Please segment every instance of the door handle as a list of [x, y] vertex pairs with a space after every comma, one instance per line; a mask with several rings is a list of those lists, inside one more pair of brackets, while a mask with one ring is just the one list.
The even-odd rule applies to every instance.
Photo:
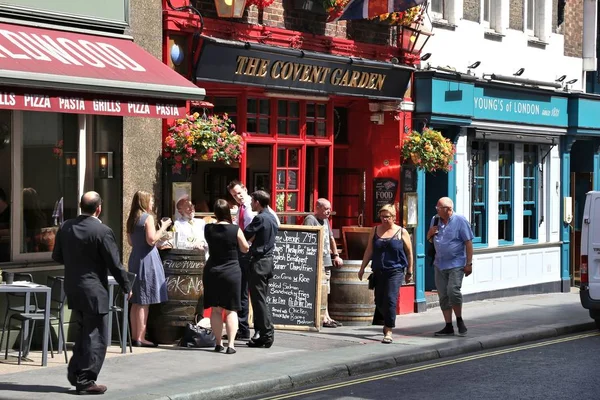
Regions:
[[361, 227], [363, 226], [364, 219], [364, 215], [362, 213], [358, 215], [357, 222], [358, 226]]

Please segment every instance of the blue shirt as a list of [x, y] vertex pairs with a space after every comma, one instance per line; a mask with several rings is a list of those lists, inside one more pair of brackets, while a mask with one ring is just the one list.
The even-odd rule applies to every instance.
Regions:
[[[433, 237], [433, 241], [436, 252], [434, 264], [437, 268], [443, 270], [466, 266], [466, 249], [465, 242], [473, 239], [473, 234], [469, 223], [463, 215], [453, 214], [449, 219], [447, 225], [440, 219], [438, 225], [439, 232]], [[433, 218], [429, 226], [433, 226]]]

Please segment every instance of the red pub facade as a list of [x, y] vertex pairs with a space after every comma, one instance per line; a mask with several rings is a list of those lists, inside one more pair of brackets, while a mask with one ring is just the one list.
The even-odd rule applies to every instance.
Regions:
[[[245, 150], [239, 166], [200, 161], [192, 170], [179, 175], [166, 168], [165, 199], [173, 199], [170, 182], [191, 181], [193, 198], [199, 211], [209, 211], [216, 198], [227, 196], [226, 183], [238, 178], [251, 190], [264, 189], [271, 193], [273, 206], [285, 223], [300, 223], [305, 214], [313, 211], [316, 198], [325, 197], [331, 201], [334, 214], [331, 224], [342, 245], [342, 230], [347, 227], [369, 227], [376, 223], [376, 210], [382, 201], [401, 207], [400, 179], [401, 165], [399, 146], [405, 133], [411, 130], [413, 105], [411, 97], [412, 68], [409, 61], [419, 58], [402, 50], [402, 28], [365, 20], [328, 23], [326, 13], [302, 10], [307, 3], [277, 0], [263, 10], [253, 6], [247, 7], [242, 18], [234, 19], [218, 18], [214, 2], [164, 0], [164, 62], [206, 90], [206, 100], [215, 106], [209, 111], [190, 104], [190, 112], [228, 114], [236, 126], [236, 131], [245, 135]], [[405, 298], [402, 312], [413, 312], [413, 295]], [[348, 247], [343, 255], [348, 259], [361, 259], [362, 255]], [[202, 17], [188, 9], [176, 10], [189, 5], [195, 7]], [[168, 124], [173, 120], [165, 120], [165, 138]]]

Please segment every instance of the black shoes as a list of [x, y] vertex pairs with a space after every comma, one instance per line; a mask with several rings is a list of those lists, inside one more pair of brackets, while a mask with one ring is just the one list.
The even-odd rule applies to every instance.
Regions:
[[260, 336], [259, 332], [255, 332], [251, 339], [253, 341], [258, 341], [260, 337]]
[[463, 337], [467, 335], [467, 330], [466, 325], [465, 325], [463, 320], [461, 319], [459, 320], [457, 320], [458, 333], [458, 337], [459, 336]]
[[214, 349], [215, 352], [221, 352], [226, 349], [221, 345], [216, 345]]
[[255, 340], [251, 340], [246, 344], [250, 347], [255, 348], [265, 347], [263, 348], [270, 348], [273, 344], [273, 339], [268, 339], [264, 340], [261, 338], [257, 339], [259, 340], [253, 341]]
[[82, 388], [78, 388], [75, 392], [79, 395], [100, 395], [105, 393], [107, 389], [108, 388], [104, 385], [97, 385], [95, 382], [90, 385]]
[[441, 330], [434, 333], [434, 336], [454, 336], [454, 330], [452, 326], [446, 326], [445, 328]]
[[150, 342], [151, 343], [145, 343], [140, 341], [134, 340], [132, 342], [132, 346], [135, 347], [158, 347], [158, 344]]
[[225, 353], [228, 354], [235, 354], [236, 352], [237, 351], [233, 348], [229, 347], [228, 346]]

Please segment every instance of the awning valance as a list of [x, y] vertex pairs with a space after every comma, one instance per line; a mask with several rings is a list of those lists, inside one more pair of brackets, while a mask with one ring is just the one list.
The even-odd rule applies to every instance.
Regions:
[[32, 27], [0, 23], [0, 108], [60, 112], [130, 116], [167, 117], [185, 114], [185, 100], [203, 100], [205, 92], [130, 40]]

